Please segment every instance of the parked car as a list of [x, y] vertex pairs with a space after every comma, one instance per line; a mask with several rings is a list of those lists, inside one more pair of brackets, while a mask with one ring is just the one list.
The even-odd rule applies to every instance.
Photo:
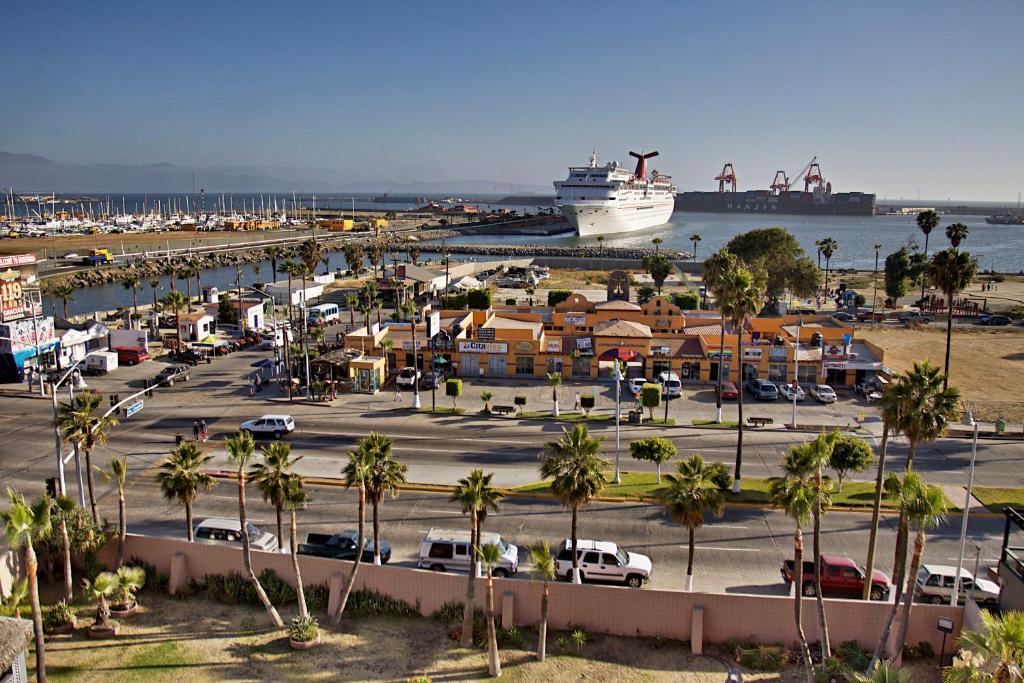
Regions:
[[[306, 542], [298, 545], [298, 553], [320, 557], [345, 560], [354, 560], [358, 550], [358, 531], [354, 529], [348, 529], [336, 534], [329, 534], [309, 533], [306, 538]], [[362, 562], [372, 562], [374, 554], [374, 544], [371, 538], [364, 538], [363, 544]], [[381, 541], [381, 561], [384, 565], [390, 560], [392, 552], [390, 542]]]
[[160, 385], [173, 386], [176, 381], [188, 381], [191, 366], [187, 364], [177, 364], [166, 367], [158, 373], [155, 379], [155, 384]]
[[420, 384], [420, 388], [426, 390], [432, 390], [440, 387], [443, 382], [443, 378], [439, 375], [435, 373], [424, 374]]
[[833, 388], [825, 384], [815, 384], [810, 387], [810, 394], [816, 398], [820, 402], [828, 404], [829, 403], [833, 403], [837, 401], [837, 396]]
[[241, 431], [250, 433], [256, 438], [270, 436], [276, 439], [280, 439], [284, 436], [294, 431], [295, 425], [293, 418], [289, 415], [280, 414], [278, 415], [264, 415], [259, 418], [243, 422], [240, 427]]
[[851, 323], [858, 322], [858, 317], [850, 313], [843, 311], [837, 311], [832, 313], [831, 317], [841, 322]]
[[412, 389], [415, 383], [420, 380], [422, 373], [417, 369], [411, 366], [408, 366], [401, 369], [396, 379], [396, 384], [400, 387]]
[[886, 315], [884, 311], [858, 310], [856, 317], [858, 322], [881, 322], [886, 319]]
[[721, 396], [723, 400], [737, 400], [739, 392], [735, 384], [731, 381], [723, 380], [721, 388]]
[[917, 324], [927, 324], [931, 322], [931, 317], [924, 314], [919, 311], [910, 311], [908, 312], [902, 313], [898, 316], [898, 320], [906, 325]]
[[[933, 565], [926, 564], [920, 569], [916, 580], [915, 597], [920, 601], [936, 604], [950, 603], [956, 570], [955, 566]], [[962, 568], [958, 602], [962, 602], [968, 594], [979, 604], [990, 605], [998, 604], [1000, 587], [993, 582], [982, 578], [975, 578], [970, 571]]]
[[758, 400], [776, 400], [779, 395], [778, 388], [772, 383], [762, 379], [751, 379], [746, 384], [746, 391]]
[[[859, 566], [851, 559], [844, 556], [822, 554], [820, 560], [822, 593], [826, 596], [837, 596], [860, 597], [863, 593], [866, 574], [863, 568]], [[870, 599], [879, 601], [887, 600], [891, 590], [891, 582], [887, 575], [877, 569], [872, 572]], [[801, 588], [803, 596], [814, 597], [817, 593], [814, 578], [814, 562], [804, 560], [803, 565], [803, 574], [801, 578]], [[781, 569], [782, 578], [788, 584], [792, 584], [794, 579], [794, 560], [785, 560]]]
[[777, 385], [779, 392], [783, 398], [789, 401], [798, 400], [796, 401], [801, 401], [806, 398], [806, 394], [802, 388], [798, 385], [795, 386], [790, 383], [781, 383]]
[[[433, 528], [428, 531], [421, 544], [417, 566], [435, 571], [459, 570], [468, 572], [470, 568], [470, 532], [462, 530], [449, 530]], [[502, 557], [492, 573], [497, 577], [507, 577], [518, 572], [519, 557], [517, 546], [505, 542], [498, 533], [491, 532], [482, 532], [480, 536], [480, 545], [494, 545], [498, 547]]]
[[[622, 583], [632, 587], [639, 587], [650, 580], [653, 570], [653, 563], [648, 556], [622, 550], [615, 543], [598, 541], [577, 539], [578, 564], [582, 580]], [[559, 545], [556, 557], [556, 574], [568, 581], [572, 581], [572, 539], [566, 539]]]
[[979, 317], [976, 324], [988, 326], [1003, 326], [1011, 324], [1012, 320], [1008, 316], [999, 314], [987, 314]]
[[658, 383], [661, 385], [663, 394], [671, 398], [681, 396], [681, 392], [682, 386], [679, 378], [674, 372], [661, 372], [658, 377]]
[[[200, 521], [195, 530], [195, 538], [197, 542], [210, 543], [238, 544], [240, 546], [242, 542], [239, 519], [217, 518], [211, 518]], [[250, 545], [254, 550], [273, 551], [277, 549], [277, 539], [275, 535], [261, 530], [251, 523], [247, 523], [247, 531]]]
[[653, 383], [649, 380], [641, 376], [642, 377], [631, 377], [626, 380], [627, 386], [630, 393], [635, 396], [640, 394], [644, 384]]
[[193, 366], [204, 360], [205, 356], [202, 354], [192, 349], [185, 349], [171, 356], [175, 360]]
[[148, 353], [144, 348], [124, 347], [118, 347], [111, 350], [117, 353], [119, 365], [134, 365], [151, 359]]

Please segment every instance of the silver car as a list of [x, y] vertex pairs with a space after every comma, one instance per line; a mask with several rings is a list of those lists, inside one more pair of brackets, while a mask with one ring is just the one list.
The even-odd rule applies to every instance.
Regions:
[[[232, 545], [241, 545], [242, 539], [240, 531], [241, 527], [238, 519], [220, 518], [209, 518], [199, 522], [195, 530], [195, 538], [197, 542], [210, 543], [220, 543]], [[277, 549], [277, 539], [275, 535], [261, 530], [251, 523], [247, 523], [247, 533], [251, 548], [258, 550], [273, 551]]]

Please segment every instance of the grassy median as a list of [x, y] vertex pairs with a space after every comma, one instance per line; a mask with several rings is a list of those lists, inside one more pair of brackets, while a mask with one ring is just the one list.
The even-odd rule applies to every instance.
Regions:
[[992, 512], [1001, 513], [1004, 507], [1009, 506], [1015, 508], [1024, 508], [1024, 488], [1013, 488], [983, 487], [975, 486], [972, 494]]

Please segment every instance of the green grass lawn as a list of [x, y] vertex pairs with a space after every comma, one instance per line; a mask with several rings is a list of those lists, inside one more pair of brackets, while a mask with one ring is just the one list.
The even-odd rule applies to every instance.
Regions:
[[973, 495], [987, 507], [990, 511], [1000, 513], [1002, 512], [1004, 506], [1010, 506], [1016, 508], [1024, 508], [1024, 488], [1011, 488], [983, 487], [975, 486], [973, 489]]
[[457, 415], [462, 415], [467, 411], [463, 408], [442, 407], [440, 405], [433, 410], [427, 406], [423, 406], [418, 411], [423, 412], [436, 414]]
[[[582, 413], [571, 412], [569, 413], [563, 412], [557, 417], [553, 417], [551, 411], [524, 411], [520, 414], [514, 415], [523, 419], [528, 419], [551, 420], [561, 422], [614, 422], [614, 414], [596, 414], [592, 413], [588, 416]], [[676, 422], [670, 418], [667, 422], [660, 418], [655, 418], [653, 421], [645, 417], [644, 424], [651, 424], [673, 426]], [[621, 424], [626, 424], [625, 419]]]
[[722, 429], [738, 429], [738, 421], [729, 421], [727, 420], [720, 423], [709, 419], [696, 419], [691, 422], [695, 426], [708, 427]]

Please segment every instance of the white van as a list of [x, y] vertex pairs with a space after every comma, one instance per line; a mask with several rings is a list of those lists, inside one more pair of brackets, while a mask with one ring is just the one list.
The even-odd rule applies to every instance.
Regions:
[[[200, 521], [195, 530], [195, 541], [206, 543], [218, 543], [241, 546], [240, 523], [238, 519], [218, 518], [211, 518]], [[277, 539], [275, 535], [261, 530], [251, 523], [247, 523], [248, 536], [251, 548], [258, 550], [273, 551], [277, 549]]]
[[[648, 556], [622, 550], [614, 543], [577, 539], [577, 552], [581, 578], [585, 581], [603, 581], [621, 583], [637, 588], [651, 579], [654, 565]], [[568, 581], [572, 581], [572, 539], [565, 539], [559, 546], [556, 558], [556, 574]]]
[[328, 303], [308, 307], [307, 312], [307, 322], [310, 324], [326, 324], [340, 319], [340, 310], [337, 304]]
[[[431, 528], [422, 541], [417, 566], [434, 571], [447, 571], [451, 570], [470, 571], [470, 534], [468, 530], [451, 530]], [[496, 545], [501, 553], [501, 558], [497, 566], [492, 570], [493, 576], [503, 578], [517, 573], [519, 559], [517, 546], [505, 542], [496, 532], [482, 532], [479, 545]]]
[[273, 350], [279, 348], [283, 348], [286, 336], [289, 342], [293, 342], [293, 337], [290, 328], [281, 326], [274, 330], [267, 331], [261, 333], [261, 342], [260, 346], [261, 350]]
[[681, 396], [681, 391], [682, 387], [680, 379], [675, 373], [666, 371], [659, 374], [658, 381], [662, 388], [663, 393], [670, 397], [677, 397]]

